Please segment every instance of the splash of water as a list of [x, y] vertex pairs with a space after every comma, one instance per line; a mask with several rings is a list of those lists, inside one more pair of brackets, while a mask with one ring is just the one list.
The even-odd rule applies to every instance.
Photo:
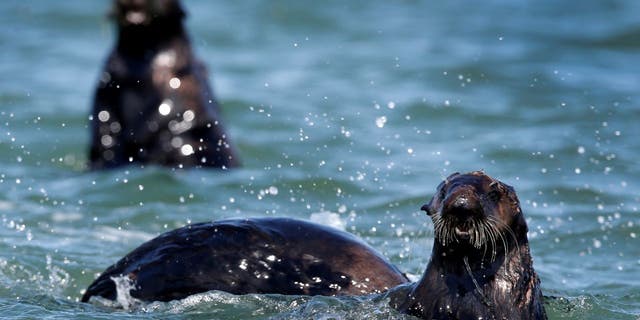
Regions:
[[311, 214], [309, 219], [313, 222], [320, 224], [326, 225], [340, 230], [346, 230], [346, 223], [341, 219], [340, 214], [327, 211], [323, 211], [321, 212], [316, 212]]
[[53, 264], [53, 259], [51, 255], [47, 254], [46, 257], [46, 269], [49, 273], [48, 280], [51, 291], [55, 291], [58, 292], [65, 288], [70, 284], [71, 278], [68, 272], [57, 266]]
[[140, 300], [136, 299], [130, 295], [130, 291], [136, 288], [132, 281], [127, 275], [121, 275], [123, 276], [111, 277], [110, 279], [115, 282], [117, 295], [116, 298], [117, 303], [121, 305], [124, 310], [130, 310], [134, 307], [141, 305], [142, 303]]

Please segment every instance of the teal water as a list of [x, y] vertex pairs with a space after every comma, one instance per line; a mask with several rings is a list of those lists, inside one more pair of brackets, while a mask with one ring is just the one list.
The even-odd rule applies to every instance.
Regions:
[[10, 319], [213, 319], [408, 319], [387, 307], [384, 297], [350, 298], [259, 296], [235, 296], [215, 291], [168, 303], [152, 303], [127, 312], [107, 305], [78, 303], [81, 293], [100, 271], [143, 242], [166, 230], [194, 222], [233, 217], [262, 216], [288, 216], [344, 226], [373, 245], [409, 274], [418, 277], [427, 264], [433, 239], [432, 225], [418, 208], [429, 199], [439, 181], [452, 172], [482, 169], [516, 188], [529, 223], [532, 252], [545, 295], [555, 297], [545, 305], [551, 319], [640, 319], [640, 125], [640, 2], [630, 0], [563, 2], [546, 0], [438, 1], [339, 1], [317, 2], [283, 1], [187, 1], [189, 30], [198, 56], [208, 64], [214, 88], [222, 105], [229, 133], [237, 145], [245, 167], [232, 171], [172, 171], [162, 168], [128, 168], [104, 172], [85, 172], [88, 115], [95, 83], [115, 34], [105, 15], [109, 1], [47, 1], [9, 0], [0, 2], [0, 278], [0, 317]]

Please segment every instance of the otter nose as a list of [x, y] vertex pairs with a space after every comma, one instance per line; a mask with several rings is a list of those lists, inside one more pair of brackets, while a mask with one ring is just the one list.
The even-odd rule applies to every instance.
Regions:
[[480, 204], [478, 198], [473, 191], [468, 188], [459, 188], [450, 193], [449, 196], [445, 199], [444, 208], [444, 214], [450, 214], [462, 219], [470, 218], [472, 216], [480, 212]]
[[465, 209], [468, 207], [469, 201], [467, 196], [465, 195], [461, 195], [454, 199], [453, 198], [453, 202], [451, 205], [452, 208], [457, 209]]

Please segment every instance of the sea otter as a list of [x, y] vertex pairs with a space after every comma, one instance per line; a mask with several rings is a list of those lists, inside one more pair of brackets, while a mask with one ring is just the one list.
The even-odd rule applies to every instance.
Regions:
[[438, 186], [437, 191], [429, 203], [421, 207], [434, 222], [435, 238], [431, 259], [422, 277], [418, 282], [393, 289], [389, 294], [392, 306], [403, 312], [425, 319], [546, 319], [539, 279], [534, 270], [527, 237], [527, 225], [514, 190], [511, 186], [494, 179], [482, 172], [477, 171], [464, 174], [454, 173]]
[[133, 163], [161, 165], [180, 168], [193, 167], [207, 167], [228, 168], [238, 166], [239, 160], [222, 125], [219, 108], [210, 86], [205, 66], [195, 56], [183, 24], [185, 13], [178, 0], [115, 0], [111, 16], [117, 26], [117, 41], [107, 60], [95, 93], [90, 127], [92, 136], [89, 157], [89, 167], [95, 169], [110, 168]]
[[328, 227], [299, 220], [284, 218], [256, 218], [252, 219], [235, 219], [189, 225], [163, 234], [145, 243], [105, 270], [88, 288], [81, 299], [86, 303], [93, 295], [112, 300], [117, 298], [115, 281], [125, 277], [135, 289], [129, 293], [132, 297], [145, 301], [166, 301], [183, 298], [193, 294], [213, 290], [220, 290], [235, 294], [264, 293], [295, 295], [359, 295], [382, 292], [408, 281], [402, 273], [368, 245], [351, 234]]

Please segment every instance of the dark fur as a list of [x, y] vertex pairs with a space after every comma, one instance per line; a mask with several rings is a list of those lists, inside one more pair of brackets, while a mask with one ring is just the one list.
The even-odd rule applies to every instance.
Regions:
[[243, 220], [230, 220], [208, 223], [194, 224], [165, 233], [145, 243], [108, 268], [91, 284], [81, 299], [84, 303], [94, 296], [100, 296], [112, 300], [116, 299], [116, 289], [111, 277], [126, 275], [137, 288], [131, 291], [131, 296], [146, 301], [167, 301], [210, 290], [221, 290], [236, 294], [259, 293], [269, 293], [299, 295], [357, 295], [385, 291], [397, 285], [408, 282], [406, 277], [368, 245], [350, 234], [323, 226], [297, 220], [282, 218], [258, 218]]
[[[230, 144], [220, 120], [219, 108], [209, 85], [206, 68], [194, 55], [183, 24], [185, 13], [177, 0], [116, 0], [111, 16], [117, 25], [118, 38], [114, 49], [108, 58], [95, 94], [91, 123], [92, 141], [90, 152], [90, 167], [95, 169], [115, 167], [131, 163], [147, 163], [177, 167], [233, 167], [239, 164], [238, 158]], [[170, 107], [169, 113], [164, 115], [159, 112], [159, 106], [164, 103]], [[172, 78], [180, 79], [180, 86], [174, 89], [169, 84]]]
[[[453, 174], [438, 187], [438, 192], [427, 205], [422, 207], [438, 226], [440, 217], [447, 221], [442, 229], [436, 228], [436, 237], [430, 261], [422, 278], [415, 284], [400, 287], [390, 294], [393, 306], [404, 312], [426, 319], [546, 319], [538, 276], [534, 271], [527, 236], [527, 225], [519, 205], [519, 201], [513, 188], [486, 175], [482, 172], [473, 172], [466, 174]], [[481, 233], [480, 221], [486, 221], [495, 218], [500, 236], [494, 232]], [[485, 242], [479, 245], [473, 241], [484, 237]], [[473, 219], [479, 223], [472, 224]]]

